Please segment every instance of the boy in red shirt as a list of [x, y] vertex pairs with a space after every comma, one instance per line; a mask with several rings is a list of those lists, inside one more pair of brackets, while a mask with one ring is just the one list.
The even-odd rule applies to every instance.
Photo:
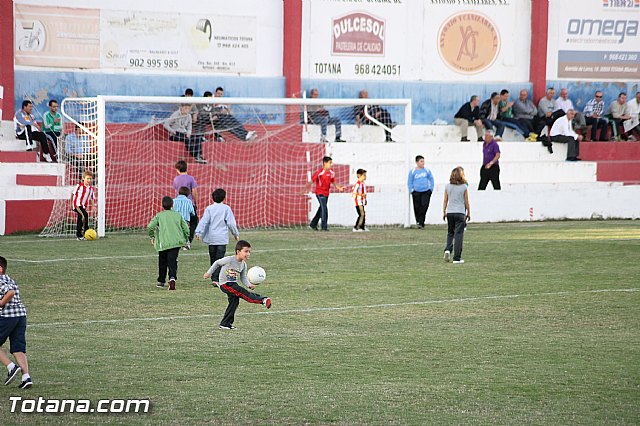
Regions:
[[89, 229], [88, 214], [86, 210], [89, 200], [95, 208], [95, 190], [92, 185], [93, 173], [87, 169], [83, 174], [83, 179], [75, 188], [71, 197], [71, 205], [72, 209], [77, 215], [77, 219], [76, 234], [77, 240], [85, 240], [84, 233]]
[[327, 225], [328, 217], [328, 209], [327, 204], [331, 186], [332, 184], [341, 192], [345, 187], [335, 184], [335, 172], [331, 169], [332, 165], [332, 158], [326, 155], [323, 159], [323, 168], [314, 173], [308, 185], [309, 188], [314, 182], [316, 185], [315, 193], [320, 205], [314, 217], [309, 225], [310, 228], [317, 231], [318, 222], [321, 220], [321, 231], [328, 231]]

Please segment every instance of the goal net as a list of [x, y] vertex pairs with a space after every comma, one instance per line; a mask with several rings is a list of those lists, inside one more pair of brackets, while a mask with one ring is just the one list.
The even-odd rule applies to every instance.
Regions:
[[[408, 225], [409, 199], [406, 188], [406, 173], [411, 163], [407, 148], [411, 101], [406, 99], [284, 99], [195, 97], [143, 97], [99, 96], [95, 98], [66, 98], [61, 105], [65, 134], [59, 146], [61, 160], [67, 164], [62, 182], [72, 192], [86, 170], [92, 171], [97, 189], [97, 208], [89, 209], [90, 225], [102, 236], [109, 232], [144, 228], [160, 209], [162, 196], [178, 196], [171, 183], [177, 174], [175, 164], [179, 160], [186, 160], [189, 172], [197, 181], [196, 203], [199, 217], [212, 202], [211, 195], [216, 188], [223, 188], [227, 193], [226, 203], [230, 205], [241, 228], [307, 226], [317, 207], [316, 199], [307, 183], [314, 172], [322, 167], [322, 157], [332, 155], [336, 183], [346, 187], [344, 192], [331, 195], [329, 224], [353, 226], [356, 214], [350, 192], [359, 168], [368, 170], [367, 186], [369, 204], [377, 198], [375, 209], [366, 213], [369, 225]], [[74, 236], [76, 219], [68, 199], [55, 202], [49, 221], [41, 236]], [[372, 143], [379, 147], [375, 150], [369, 149]], [[385, 170], [379, 170], [382, 162], [386, 165]]]

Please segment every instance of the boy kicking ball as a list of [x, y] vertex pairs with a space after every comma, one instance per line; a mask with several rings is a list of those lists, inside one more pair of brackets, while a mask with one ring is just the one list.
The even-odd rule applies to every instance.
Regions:
[[[249, 291], [248, 288], [252, 290], [257, 286], [250, 283], [247, 277], [247, 267], [246, 260], [248, 260], [251, 254], [251, 246], [248, 241], [240, 240], [235, 247], [235, 255], [225, 257], [214, 262], [204, 276], [207, 280], [219, 266], [220, 267], [219, 282], [219, 289], [227, 295], [228, 299], [228, 304], [219, 328], [225, 330], [236, 329], [233, 325], [235, 313], [238, 307], [240, 298], [250, 303], [259, 304], [263, 304], [268, 310], [271, 306], [271, 299]], [[238, 285], [241, 281], [247, 288]]]

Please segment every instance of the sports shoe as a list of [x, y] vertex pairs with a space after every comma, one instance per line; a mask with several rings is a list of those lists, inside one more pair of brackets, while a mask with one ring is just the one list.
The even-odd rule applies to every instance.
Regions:
[[217, 142], [225, 142], [225, 139], [221, 136], [217, 134], [214, 137], [214, 141]]
[[77, 237], [78, 242], [79, 241], [83, 241], [87, 239], [84, 237]]
[[225, 325], [219, 325], [219, 329], [226, 330], [232, 330], [236, 329], [236, 327], [232, 325], [227, 326]]
[[165, 283], [164, 282], [160, 282], [158, 281], [156, 285], [157, 288], [163, 288], [165, 287]]
[[255, 139], [257, 137], [257, 133], [254, 131], [248, 131], [245, 140], [248, 141]]
[[463, 142], [469, 142], [469, 139], [466, 137], [462, 137], [460, 141]]
[[17, 387], [20, 389], [26, 389], [30, 388], [33, 384], [33, 383], [30, 377], [27, 379], [22, 381], [20, 385]]
[[628, 141], [637, 141], [636, 137], [632, 135], [631, 134], [628, 138]]
[[311, 225], [309, 225], [309, 228], [315, 231], [319, 231], [318, 230], [317, 226], [315, 227]]
[[176, 279], [174, 278], [170, 278], [168, 284], [169, 282], [169, 290], [176, 290]]
[[353, 227], [352, 232], [364, 232], [364, 230], [362, 229], [354, 228]]
[[444, 258], [443, 258], [445, 262], [450, 262], [451, 258], [451, 254], [449, 250], [445, 250], [444, 253]]
[[213, 281], [212, 280], [211, 284], [213, 287], [218, 288], [219, 288], [219, 282]]
[[362, 231], [366, 232], [370, 232], [369, 228], [365, 227]]
[[191, 245], [188, 241], [183, 247], [182, 249], [185, 250], [189, 250], [191, 249]]
[[13, 369], [9, 372], [8, 371], [7, 377], [4, 383], [5, 385], [9, 385], [17, 376], [21, 371], [21, 367], [17, 365], [15, 365]]
[[207, 164], [207, 160], [202, 157], [203, 156], [198, 156], [195, 160], [196, 163], [203, 164]]
[[339, 143], [343, 143], [347, 141], [340, 138], [342, 137], [336, 137], [334, 141], [334, 142]]
[[271, 300], [268, 296], [267, 298], [263, 299], [262, 304], [268, 309], [270, 309], [272, 302], [271, 304]]
[[484, 142], [484, 139], [482, 137], [478, 137], [477, 140], [477, 142]]
[[52, 159], [50, 155], [51, 154], [44, 154], [43, 156], [46, 162], [51, 163], [52, 163], [53, 160]]
[[453, 262], [451, 263], [456, 264], [461, 264], [465, 263], [464, 260], [460, 259], [461, 260], [453, 260]]

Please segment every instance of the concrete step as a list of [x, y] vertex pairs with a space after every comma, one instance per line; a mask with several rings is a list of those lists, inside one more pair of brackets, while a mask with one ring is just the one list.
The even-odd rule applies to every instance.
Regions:
[[0, 176], [14, 176], [18, 174], [53, 175], [63, 176], [64, 174], [66, 165], [62, 163], [31, 162], [30, 162], [23, 162], [19, 163], [4, 163], [0, 165]]
[[14, 124], [12, 120], [2, 120], [0, 123], [0, 140], [5, 139], [11, 139], [15, 138], [15, 131]]
[[5, 138], [0, 137], [0, 151], [26, 151], [26, 144], [24, 140], [17, 139], [13, 136]]
[[2, 189], [0, 193], [0, 200], [45, 200], [70, 199], [74, 186], [37, 186], [13, 185]]
[[0, 151], [0, 163], [36, 163], [38, 156], [35, 150], [30, 152], [22, 151]]

